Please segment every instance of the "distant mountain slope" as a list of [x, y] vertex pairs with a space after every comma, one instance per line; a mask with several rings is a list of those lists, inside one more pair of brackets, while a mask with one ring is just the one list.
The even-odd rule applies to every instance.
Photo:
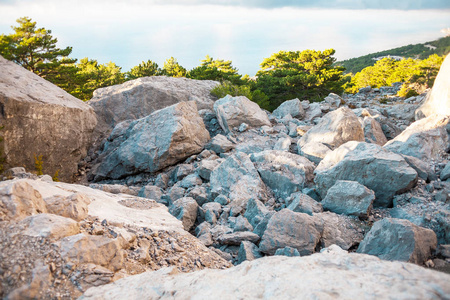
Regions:
[[352, 73], [354, 74], [360, 71], [366, 67], [374, 65], [376, 61], [375, 58], [386, 56], [399, 56], [409, 58], [417, 58], [424, 59], [433, 54], [443, 55], [450, 52], [450, 36], [436, 40], [420, 44], [411, 45], [413, 44], [392, 49], [374, 53], [359, 57], [337, 62], [334, 64], [344, 66], [346, 69], [346, 73]]

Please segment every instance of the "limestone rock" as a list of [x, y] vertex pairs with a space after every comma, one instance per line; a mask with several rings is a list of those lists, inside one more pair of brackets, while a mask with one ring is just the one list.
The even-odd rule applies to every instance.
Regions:
[[261, 253], [256, 245], [251, 242], [247, 241], [243, 241], [240, 245], [238, 253], [237, 264], [239, 264], [245, 261], [251, 261], [262, 257], [262, 253]]
[[298, 212], [305, 213], [312, 216], [315, 213], [319, 213], [323, 211], [323, 209], [322, 204], [318, 202], [309, 196], [300, 192], [296, 193], [294, 193], [289, 197], [292, 199], [287, 207], [287, 209], [289, 209], [295, 212]]
[[271, 255], [273, 255], [278, 248], [282, 248], [288, 246], [295, 248], [299, 251], [300, 255], [308, 255], [314, 253], [316, 247], [320, 240], [321, 234], [323, 230], [323, 224], [313, 217], [303, 213], [297, 213], [287, 209], [283, 209], [273, 215], [268, 224], [259, 246], [261, 252]]
[[235, 146], [231, 141], [227, 139], [227, 137], [221, 134], [219, 134], [212, 138], [211, 140], [206, 146], [207, 149], [213, 151], [218, 154], [227, 152], [234, 148]]
[[357, 252], [374, 255], [386, 260], [394, 260], [405, 261], [419, 264], [423, 264], [430, 257], [432, 252], [436, 249], [437, 243], [436, 235], [432, 230], [417, 226], [407, 220], [395, 219], [387, 218], [376, 222], [359, 246]]
[[87, 196], [80, 193], [74, 193], [68, 196], [57, 195], [53, 197], [46, 197], [44, 200], [47, 206], [48, 212], [54, 214], [68, 218], [70, 218], [76, 221], [80, 221], [88, 216], [88, 206], [91, 201]]
[[363, 122], [363, 129], [364, 131], [365, 141], [369, 143], [374, 143], [383, 146], [387, 141], [386, 137], [383, 132], [381, 126], [376, 119], [368, 116], [365, 116]]
[[145, 198], [152, 199], [159, 203], [161, 202], [161, 198], [163, 194], [161, 188], [157, 186], [153, 185], [147, 185], [143, 187], [140, 189], [138, 196], [141, 197]]
[[297, 97], [296, 99], [286, 101], [281, 104], [278, 108], [273, 111], [273, 115], [277, 117], [278, 118], [283, 119], [286, 115], [290, 115], [294, 118], [302, 119], [305, 115], [305, 113], [300, 101]]
[[348, 141], [364, 141], [364, 133], [361, 127], [361, 125], [355, 113], [346, 107], [342, 107], [325, 115], [318, 124], [310, 129], [306, 134], [300, 138], [298, 145], [303, 146], [310, 142], [319, 142], [327, 145], [332, 149], [336, 148]]
[[30, 185], [26, 179], [21, 179], [19, 180], [12, 180], [0, 182], [0, 221], [6, 221], [15, 220], [19, 221], [25, 218], [25, 217], [39, 213], [43, 213], [47, 212], [46, 205], [42, 198], [41, 194]]
[[211, 174], [216, 167], [220, 164], [220, 160], [205, 159], [201, 161], [199, 166], [197, 170], [199, 176], [205, 180], [209, 181], [210, 179]]
[[30, 216], [21, 221], [21, 223], [26, 225], [26, 229], [22, 234], [27, 236], [42, 237], [48, 238], [53, 241], [58, 240], [64, 237], [78, 234], [80, 231], [79, 224], [72, 219], [59, 216], [52, 214], [43, 213], [41, 214]]
[[286, 137], [278, 139], [278, 140], [274, 146], [273, 150], [289, 151], [290, 145], [291, 147], [292, 139], [288, 136], [286, 136]]
[[74, 175], [78, 170], [78, 162], [85, 157], [90, 146], [94, 128], [97, 122], [95, 113], [91, 107], [82, 101], [76, 98], [39, 76], [0, 56], [0, 99], [2, 126], [3, 147], [6, 158], [5, 169], [18, 166], [23, 166], [28, 170], [35, 170], [35, 154], [38, 158], [42, 154], [43, 172], [52, 175], [59, 171], [59, 180], [72, 181]]
[[214, 102], [214, 110], [217, 116], [218, 121], [223, 130], [228, 133], [235, 127], [239, 127], [241, 123], [246, 123], [251, 128], [260, 127], [265, 125], [272, 126], [267, 115], [256, 103], [251, 101], [244, 96], [232, 97], [228, 95], [225, 97]]
[[269, 214], [269, 210], [264, 205], [261, 201], [257, 200], [258, 199], [251, 198], [248, 202], [246, 210], [244, 215], [252, 226], [255, 227], [260, 223], [265, 216]]
[[333, 297], [345, 299], [359, 299], [363, 294], [366, 299], [376, 300], [381, 298], [404, 299], [446, 299], [450, 294], [450, 275], [402, 262], [383, 261], [376, 257], [362, 254], [349, 253], [333, 245], [319, 253], [304, 257], [287, 257], [283, 256], [267, 257], [244, 263], [236, 267], [224, 270], [206, 270], [190, 273], [173, 274], [173, 269], [164, 269], [125, 278], [108, 285], [89, 289], [82, 298], [83, 300], [96, 299], [153, 299], [171, 299], [175, 293], [177, 297], [184, 299], [214, 299], [220, 290], [220, 297], [226, 299], [242, 298], [247, 299], [261, 298], [284, 299], [324, 299]]
[[140, 172], [155, 172], [180, 161], [188, 157], [193, 154], [200, 153], [206, 143], [209, 139], [209, 134], [204, 125], [202, 120], [198, 114], [195, 102], [191, 101], [189, 102], [182, 102], [155, 112], [144, 118], [132, 122], [127, 130], [122, 142], [116, 148], [112, 142], [111, 147], [106, 146], [104, 153], [104, 157], [97, 169], [93, 172], [97, 180], [105, 178], [110, 178], [117, 179], [122, 177]]
[[306, 184], [313, 182], [313, 173], [315, 166], [307, 159], [299, 155], [279, 150], [268, 150], [257, 153], [253, 153], [250, 158], [255, 165], [264, 183], [273, 190], [276, 197], [286, 197], [295, 192], [301, 191]]
[[192, 198], [188, 197], [184, 197], [175, 201], [170, 207], [169, 212], [178, 219], [182, 221], [184, 229], [188, 231], [192, 228], [197, 218], [197, 214], [198, 206], [197, 202]]
[[416, 116], [416, 120], [425, 117], [435, 114], [450, 115], [450, 56], [447, 56], [441, 66], [438, 74], [434, 82], [432, 90], [428, 93], [425, 101], [415, 112]]
[[325, 212], [321, 213], [314, 214], [314, 217], [319, 220], [323, 223], [323, 231], [321, 235], [321, 239], [320, 243], [322, 247], [328, 247], [334, 244], [340, 247], [345, 250], [348, 250], [353, 247], [359, 244], [363, 240], [364, 236], [363, 224], [359, 221], [347, 216], [343, 215], [338, 215], [334, 213], [330, 212]]
[[438, 159], [443, 151], [444, 153], [448, 146], [448, 134], [446, 128], [450, 120], [450, 116], [434, 115], [421, 120], [414, 122], [399, 135], [384, 145], [385, 148], [393, 152], [416, 157], [423, 160]]
[[335, 108], [339, 108], [342, 103], [343, 103], [343, 99], [339, 96], [337, 94], [331, 93], [326, 97], [324, 98], [324, 102], [328, 103], [331, 107]]
[[317, 189], [323, 199], [326, 195], [328, 190], [335, 184], [337, 180], [347, 180], [356, 181], [375, 192], [375, 197], [374, 206], [381, 207], [388, 207], [392, 206], [392, 197], [396, 194], [407, 190], [413, 187], [417, 180], [417, 172], [409, 166], [402, 156], [386, 150], [378, 145], [362, 142], [350, 141], [328, 154], [315, 169]]
[[306, 143], [307, 144], [300, 145], [300, 139], [297, 144], [298, 148], [298, 154], [303, 156], [315, 163], [318, 164], [331, 150], [328, 146], [320, 142], [314, 142], [314, 141]]
[[375, 193], [356, 181], [337, 180], [335, 184], [329, 189], [326, 196], [321, 203], [324, 209], [340, 214], [351, 215], [357, 216], [363, 218], [367, 218], [372, 208], [372, 205], [375, 198]]
[[98, 117], [99, 121], [95, 132], [100, 136], [100, 140], [107, 137], [113, 128], [122, 121], [129, 120], [136, 120], [147, 116], [157, 111], [181, 102], [195, 101], [199, 110], [204, 109], [212, 109], [215, 98], [209, 92], [219, 83], [214, 81], [206, 80], [197, 80], [160, 76], [153, 76], [149, 77], [144, 77], [129, 81], [122, 84], [98, 89], [94, 91], [93, 98], [87, 103], [93, 107]]

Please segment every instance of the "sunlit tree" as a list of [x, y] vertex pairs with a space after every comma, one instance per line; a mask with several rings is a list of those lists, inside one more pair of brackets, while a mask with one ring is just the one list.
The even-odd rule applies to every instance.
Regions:
[[185, 68], [180, 65], [174, 57], [171, 57], [164, 62], [164, 65], [161, 73], [164, 75], [171, 77], [185, 77], [187, 72]]

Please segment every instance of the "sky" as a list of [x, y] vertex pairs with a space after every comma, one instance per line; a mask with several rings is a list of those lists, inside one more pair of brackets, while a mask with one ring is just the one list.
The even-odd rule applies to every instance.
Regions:
[[113, 62], [122, 67], [124, 72], [143, 61], [152, 60], [162, 67], [165, 60], [174, 56], [180, 64], [189, 70], [198, 66], [207, 54], [215, 59], [231, 60], [241, 74], [255, 75], [263, 59], [281, 50], [294, 51], [310, 49], [323, 50], [332, 48], [336, 50], [335, 57], [342, 60], [392, 48], [435, 40], [444, 36], [441, 29], [450, 27], [450, 0], [253, 0], [35, 0], [0, 0], [0, 34], [10, 34], [16, 19], [27, 15], [37, 22], [37, 26], [52, 30], [52, 35], [57, 38], [59, 47], [73, 46], [71, 57], [96, 59], [101, 63]]

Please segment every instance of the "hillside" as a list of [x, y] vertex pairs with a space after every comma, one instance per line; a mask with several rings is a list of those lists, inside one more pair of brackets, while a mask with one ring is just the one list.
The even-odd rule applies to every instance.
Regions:
[[392, 49], [374, 53], [355, 58], [350, 59], [336, 62], [336, 66], [337, 64], [346, 68], [346, 73], [352, 73], [354, 74], [360, 71], [366, 67], [374, 65], [376, 61], [374, 58], [386, 56], [398, 56], [410, 58], [410, 57], [423, 59], [427, 57], [432, 54], [444, 55], [450, 52], [450, 37], [445, 37], [437, 40], [424, 43], [404, 46]]

